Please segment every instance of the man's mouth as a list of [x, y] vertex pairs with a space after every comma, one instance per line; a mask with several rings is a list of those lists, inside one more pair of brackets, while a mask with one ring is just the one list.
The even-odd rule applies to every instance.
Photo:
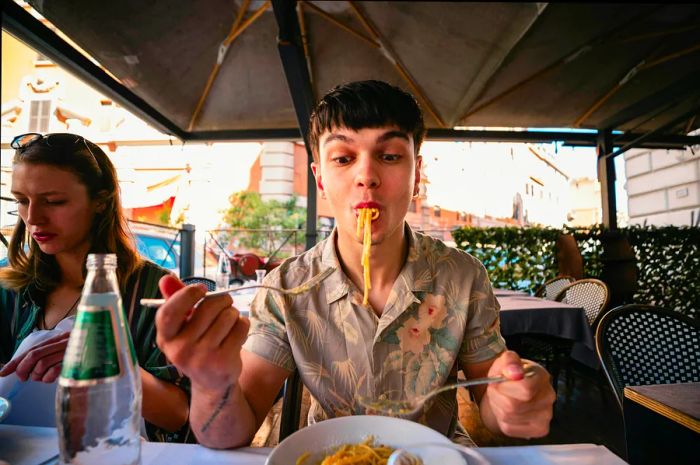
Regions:
[[353, 207], [357, 210], [364, 208], [369, 208], [380, 209], [380, 205], [376, 202], [372, 201], [366, 201], [358, 203]]

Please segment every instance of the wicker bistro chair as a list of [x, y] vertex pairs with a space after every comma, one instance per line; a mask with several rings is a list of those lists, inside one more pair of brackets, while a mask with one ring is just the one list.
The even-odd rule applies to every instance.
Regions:
[[207, 287], [208, 291], [216, 291], [216, 283], [214, 280], [204, 277], [191, 276], [191, 277], [182, 278], [182, 282], [187, 285], [191, 284], [204, 283]]
[[562, 289], [571, 283], [575, 282], [575, 278], [568, 276], [559, 276], [546, 281], [537, 290], [535, 294], [536, 297], [541, 297], [550, 300], [554, 300], [558, 295]]
[[[556, 297], [555, 301], [566, 303], [584, 308], [589, 325], [595, 330], [598, 322], [598, 318], [609, 302], [609, 297], [610, 293], [606, 284], [600, 280], [588, 278], [573, 282], [562, 289]], [[557, 373], [562, 365], [565, 369], [567, 384], [567, 392], [572, 381], [570, 366], [570, 355], [573, 348], [573, 342], [565, 339], [555, 339], [553, 343], [555, 363], [557, 364]]]
[[601, 319], [596, 334], [596, 349], [606, 375], [621, 409], [624, 386], [659, 384], [669, 384], [687, 382], [700, 382], [700, 322], [682, 314], [653, 306], [632, 304], [618, 307], [606, 313]]
[[[521, 339], [521, 349], [525, 355], [544, 364], [551, 373], [553, 387], [557, 390], [559, 375], [563, 367], [566, 374], [567, 386], [567, 394], [570, 390], [573, 380], [570, 367], [570, 356], [573, 346], [573, 341], [549, 335], [524, 335]], [[585, 279], [569, 283], [562, 288], [553, 300], [577, 306], [584, 308], [589, 324], [594, 328], [598, 316], [608, 303], [609, 292], [605, 283], [596, 279]]]
[[597, 319], [599, 314], [607, 306], [609, 299], [609, 291], [607, 285], [602, 281], [595, 279], [584, 279], [574, 282], [561, 289], [554, 299], [556, 301], [566, 303], [584, 308], [589, 323], [592, 327]]

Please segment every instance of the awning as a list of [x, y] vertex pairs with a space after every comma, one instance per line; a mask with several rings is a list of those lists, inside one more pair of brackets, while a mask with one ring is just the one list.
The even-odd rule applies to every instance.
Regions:
[[[403, 87], [420, 97], [430, 128], [479, 127], [539, 127], [612, 129], [640, 133], [663, 128], [659, 133], [681, 135], [699, 127], [698, 108], [700, 93], [697, 78], [700, 67], [700, 5], [695, 4], [497, 3], [435, 2], [337, 2], [298, 2], [297, 17], [314, 99], [338, 83], [360, 79], [382, 79]], [[158, 127], [181, 138], [216, 139], [282, 137], [298, 134], [296, 114], [278, 48], [279, 27], [270, 2], [233, 0], [146, 2], [131, 0], [104, 3], [85, 0], [66, 2], [30, 1], [31, 5], [118, 79], [113, 86], [138, 98], [128, 105], [140, 107]], [[18, 35], [11, 11], [4, 11], [3, 27]], [[119, 101], [125, 94], [112, 93]]]

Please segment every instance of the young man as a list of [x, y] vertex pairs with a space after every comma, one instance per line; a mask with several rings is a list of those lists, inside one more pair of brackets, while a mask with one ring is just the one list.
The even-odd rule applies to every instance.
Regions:
[[[205, 292], [196, 286], [184, 287], [171, 276], [160, 281], [163, 293], [171, 297], [157, 312], [159, 347], [192, 381], [190, 423], [201, 443], [211, 447], [234, 447], [248, 444], [263, 420], [287, 376], [296, 368], [314, 399], [308, 419], [315, 421], [330, 417], [366, 413], [357, 397], [375, 398], [385, 392], [402, 392], [409, 398], [455, 380], [459, 368], [470, 378], [503, 375], [513, 380], [474, 389], [484, 424], [492, 431], [515, 437], [536, 437], [547, 435], [555, 396], [546, 371], [536, 364], [534, 375], [524, 379], [521, 361], [516, 353], [507, 351], [499, 331], [498, 306], [483, 266], [471, 256], [411, 230], [404, 220], [412, 198], [418, 193], [422, 160], [418, 153], [425, 131], [422, 115], [415, 99], [400, 89], [379, 81], [362, 81], [339, 86], [322, 98], [311, 117], [309, 141], [315, 158], [312, 167], [320, 194], [329, 200], [337, 225], [330, 237], [305, 253], [287, 260], [270, 274], [265, 283], [286, 288], [296, 286], [330, 267], [334, 271], [319, 286], [302, 295], [291, 297], [261, 290], [252, 305], [251, 322], [239, 316], [229, 296], [209, 299], [200, 304], [189, 319], [185, 316]], [[432, 400], [412, 418], [454, 438], [459, 431], [454, 390]], [[369, 264], [371, 288], [364, 300], [363, 238], [357, 234], [360, 209], [374, 208]]]

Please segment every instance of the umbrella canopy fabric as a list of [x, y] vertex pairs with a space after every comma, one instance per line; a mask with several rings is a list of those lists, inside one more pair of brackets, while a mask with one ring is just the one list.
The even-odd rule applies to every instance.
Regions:
[[[662, 128], [662, 134], [686, 134], [700, 126], [697, 109], [700, 102], [700, 4], [584, 4], [340, 1], [336, 2], [298, 2], [297, 11], [313, 94], [317, 98], [338, 83], [362, 79], [381, 79], [400, 86], [416, 95], [424, 110], [429, 128], [478, 127], [540, 127], [612, 129], [640, 133]], [[239, 0], [191, 0], [95, 2], [88, 0], [65, 2], [30, 1], [31, 5], [118, 80], [185, 133], [213, 131], [212, 138], [223, 131], [298, 128], [296, 114], [278, 48], [278, 25], [270, 2]]]

